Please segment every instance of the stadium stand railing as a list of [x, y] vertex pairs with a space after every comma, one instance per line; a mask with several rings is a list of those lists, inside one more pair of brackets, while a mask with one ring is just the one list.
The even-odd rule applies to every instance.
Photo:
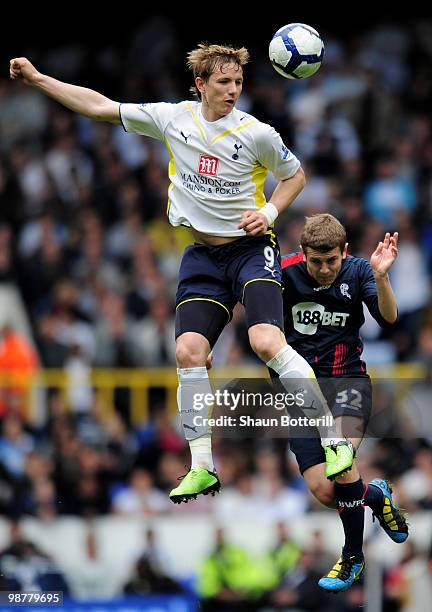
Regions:
[[[65, 369], [40, 369], [34, 376], [24, 372], [1, 372], [0, 377], [0, 400], [7, 392], [22, 397], [23, 411], [27, 419], [32, 420], [38, 391], [53, 391], [59, 393], [66, 407], [72, 408], [70, 390], [78, 385], [86, 386], [94, 396], [106, 415], [115, 410], [115, 394], [117, 389], [127, 389], [129, 393], [129, 410], [131, 425], [137, 425], [147, 422], [150, 414], [151, 392], [155, 389], [162, 390], [165, 404], [173, 415], [177, 413], [177, 377], [175, 368], [122, 369], [95, 369], [89, 370], [88, 378], [77, 383], [73, 373]], [[397, 386], [396, 396], [400, 401], [404, 398], [413, 381], [426, 380], [429, 375], [427, 367], [421, 364], [395, 364], [395, 365], [371, 368], [370, 373], [373, 379], [391, 381]], [[222, 380], [268, 378], [267, 369], [260, 367], [229, 367], [213, 369], [210, 377]]]

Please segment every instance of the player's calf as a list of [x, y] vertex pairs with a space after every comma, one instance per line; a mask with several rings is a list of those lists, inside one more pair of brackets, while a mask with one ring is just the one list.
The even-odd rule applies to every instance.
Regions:
[[303, 476], [307, 484], [309, 490], [312, 494], [320, 503], [329, 508], [336, 509], [336, 504], [334, 494], [334, 485], [325, 478], [325, 463], [320, 463], [310, 466], [303, 472]]

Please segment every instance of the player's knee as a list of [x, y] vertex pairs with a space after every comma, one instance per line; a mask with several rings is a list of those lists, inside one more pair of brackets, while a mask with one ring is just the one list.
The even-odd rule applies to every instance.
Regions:
[[309, 483], [309, 489], [313, 496], [322, 504], [330, 508], [335, 508], [334, 489], [333, 484], [326, 480]]
[[202, 336], [193, 332], [183, 334], [177, 339], [176, 348], [176, 360], [179, 368], [201, 367], [206, 365], [206, 361], [210, 351], [210, 347], [208, 341]]
[[249, 339], [252, 350], [265, 362], [267, 362], [273, 358], [283, 347], [285, 343], [281, 330], [274, 325], [266, 324], [257, 324], [249, 329]]

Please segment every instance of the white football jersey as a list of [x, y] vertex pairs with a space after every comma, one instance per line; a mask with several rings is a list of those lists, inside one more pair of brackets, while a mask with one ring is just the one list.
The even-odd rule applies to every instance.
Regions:
[[243, 212], [260, 208], [265, 204], [264, 185], [268, 172], [272, 171], [277, 180], [287, 179], [294, 175], [300, 166], [300, 162], [284, 144], [279, 134], [270, 126], [259, 121], [251, 115], [234, 109], [226, 116], [212, 123], [203, 118], [200, 102], [185, 101], [178, 103], [120, 104], [120, 117], [125, 130], [164, 141], [169, 152], [170, 160], [168, 172], [171, 183], [169, 188], [168, 214], [170, 223], [175, 226], [182, 225], [190, 226], [201, 232], [217, 236], [244, 236], [244, 230], [238, 228]]

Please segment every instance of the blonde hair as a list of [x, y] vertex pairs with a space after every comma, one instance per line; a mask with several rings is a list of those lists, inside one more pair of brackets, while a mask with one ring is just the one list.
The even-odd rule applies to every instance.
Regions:
[[[200, 43], [197, 48], [189, 52], [187, 56], [187, 66], [193, 72], [194, 78], [201, 77], [205, 83], [216, 70], [218, 66], [233, 62], [240, 67], [244, 66], [249, 60], [249, 52], [245, 47], [235, 48], [230, 46], [216, 45], [205, 43]], [[195, 85], [189, 90], [200, 98], [200, 94]]]
[[314, 250], [325, 253], [337, 247], [343, 252], [347, 241], [346, 231], [342, 224], [331, 214], [326, 213], [322, 214], [317, 214], [306, 218], [306, 222], [302, 232], [300, 242], [305, 254], [308, 247]]

